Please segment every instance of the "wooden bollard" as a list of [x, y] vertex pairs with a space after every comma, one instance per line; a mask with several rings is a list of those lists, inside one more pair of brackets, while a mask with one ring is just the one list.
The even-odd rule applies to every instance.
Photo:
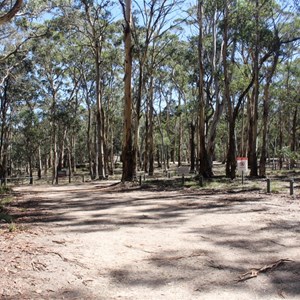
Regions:
[[291, 196], [294, 195], [294, 179], [291, 179], [290, 182], [290, 194]]
[[267, 193], [271, 193], [271, 183], [269, 177], [267, 180]]
[[139, 184], [141, 187], [142, 183], [142, 175], [140, 175], [139, 178]]
[[183, 186], [185, 182], [185, 178], [183, 173], [182, 175], [182, 184]]

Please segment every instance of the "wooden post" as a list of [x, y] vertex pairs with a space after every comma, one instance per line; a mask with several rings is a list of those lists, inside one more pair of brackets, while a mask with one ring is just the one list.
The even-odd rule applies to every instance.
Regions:
[[82, 181], [84, 184], [85, 180], [85, 177], [83, 173], [82, 177]]
[[267, 193], [271, 193], [271, 185], [269, 177], [267, 180]]
[[185, 181], [184, 174], [182, 174], [182, 175], [182, 184], [183, 186]]
[[139, 178], [139, 184], [141, 187], [142, 183], [142, 175], [140, 175]]
[[290, 182], [290, 195], [294, 195], [294, 179], [291, 179]]

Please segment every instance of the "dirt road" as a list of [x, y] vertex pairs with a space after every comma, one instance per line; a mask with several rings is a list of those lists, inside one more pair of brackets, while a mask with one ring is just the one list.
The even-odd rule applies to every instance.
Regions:
[[1, 224], [0, 237], [1, 264], [0, 299], [169, 299], [229, 299], [300, 299], [300, 201], [283, 196], [268, 195], [256, 192], [244, 192], [228, 193], [224, 191], [192, 190], [187, 189], [169, 190], [142, 189], [138, 187], [126, 190], [108, 181], [104, 183], [88, 183], [80, 185], [20, 187], [14, 190], [20, 195], [12, 208], [16, 218], [17, 230], [8, 233], [7, 224]]

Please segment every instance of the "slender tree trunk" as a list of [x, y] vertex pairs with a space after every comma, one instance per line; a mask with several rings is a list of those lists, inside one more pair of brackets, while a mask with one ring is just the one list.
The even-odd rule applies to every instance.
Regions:
[[39, 180], [41, 179], [42, 169], [42, 161], [41, 152], [41, 148], [39, 145], [38, 150], [38, 172], [37, 176], [38, 174], [38, 178]]
[[141, 109], [142, 95], [144, 83], [144, 78], [143, 74], [144, 70], [142, 61], [140, 61], [139, 64], [139, 75], [138, 90], [136, 104], [136, 115], [135, 122], [134, 127], [135, 125], [134, 136], [134, 144], [135, 160], [134, 165], [139, 168], [141, 168], [142, 163], [141, 162], [141, 150], [139, 146], [140, 127]]
[[178, 159], [177, 158], [178, 166], [181, 166], [182, 162], [181, 163], [182, 153], [182, 146], [183, 140], [182, 123], [182, 119], [181, 102], [181, 96], [179, 92], [178, 107], [179, 111], [178, 126], [179, 127], [178, 134], [178, 146], [177, 151], [178, 151], [177, 155]]
[[30, 177], [29, 182], [29, 184], [32, 185], [33, 183], [33, 168], [32, 163], [32, 159], [31, 155], [28, 159], [29, 173], [29, 179]]
[[254, 88], [252, 96], [250, 99], [250, 107], [249, 126], [249, 130], [248, 135], [249, 133], [248, 150], [248, 158], [250, 170], [250, 176], [258, 176], [257, 151], [257, 142], [258, 120], [258, 109], [259, 87], [259, 44], [260, 40], [259, 33], [259, 1], [255, 0], [255, 16], [254, 14], [255, 22], [255, 44], [253, 60], [254, 60], [253, 68], [254, 78]]
[[149, 158], [149, 170], [148, 172], [150, 176], [153, 176], [154, 172], [154, 119], [153, 121], [154, 113], [153, 100], [154, 94], [153, 77], [152, 75], [150, 79], [149, 98], [149, 119], [148, 144], [149, 154], [148, 152]]
[[198, 22], [199, 26], [198, 49], [199, 71], [198, 93], [199, 105], [199, 121], [198, 125], [199, 133], [199, 140], [200, 146], [199, 151], [199, 160], [200, 164], [199, 168], [199, 172], [203, 177], [209, 178], [213, 176], [212, 165], [209, 159], [206, 145], [205, 122], [205, 110], [204, 87], [204, 77], [203, 54], [203, 1], [198, 0]]
[[50, 82], [52, 86], [52, 134], [52, 180], [52, 184], [58, 184], [58, 174], [57, 170], [58, 164], [58, 158], [57, 139], [57, 133], [58, 127], [56, 123], [56, 104], [57, 106], [56, 99], [56, 91], [55, 91], [53, 82]]
[[281, 101], [279, 108], [279, 139], [278, 143], [279, 157], [279, 168], [281, 171], [283, 167], [283, 163], [284, 157], [282, 152], [283, 148], [283, 137], [284, 125], [285, 125], [283, 120], [282, 111], [282, 103]]
[[224, 97], [227, 104], [228, 129], [229, 130], [228, 135], [228, 148], [226, 160], [226, 176], [232, 179], [235, 178], [236, 164], [235, 131], [235, 121], [233, 109], [233, 106], [230, 95], [230, 83], [228, 71], [227, 53], [228, 45], [228, 4], [226, 0], [225, 7], [223, 39], [224, 42], [222, 51], [222, 55], [224, 74]]
[[46, 154], [44, 160], [44, 175], [47, 176], [48, 170], [48, 154]]
[[262, 140], [262, 144], [260, 161], [260, 165], [259, 169], [261, 178], [262, 177], [266, 177], [266, 172], [267, 150], [267, 137], [269, 125], [269, 106], [270, 98], [269, 91], [273, 76], [275, 72], [278, 61], [279, 56], [279, 52], [276, 52], [271, 68], [268, 71], [266, 78], [266, 83], [264, 89], [264, 93], [263, 114], [263, 123]]
[[98, 137], [98, 133], [97, 129], [96, 116], [95, 117], [95, 121], [94, 125], [95, 125], [93, 129], [94, 129], [94, 156], [93, 169], [94, 179], [98, 179], [99, 177], [99, 170], [98, 166], [99, 160], [98, 158], [99, 154], [98, 146], [99, 148]]
[[53, 137], [52, 148], [53, 146], [52, 153], [52, 184], [58, 184], [58, 174], [57, 169], [58, 171], [57, 164], [57, 132], [56, 125], [54, 125], [53, 132]]
[[67, 150], [68, 161], [68, 165], [69, 179], [69, 183], [71, 183], [72, 179], [72, 150], [70, 148], [70, 144], [71, 144], [69, 140], [69, 146]]
[[[296, 144], [297, 146], [297, 133], [298, 115], [298, 106], [296, 106], [294, 110], [292, 122], [292, 133], [291, 146], [291, 150], [292, 154], [295, 154], [297, 149]], [[291, 160], [291, 167], [294, 168], [296, 162], [294, 156], [293, 157]]]
[[96, 101], [97, 108], [96, 112], [97, 132], [97, 157], [98, 163], [97, 161], [98, 167], [98, 178], [101, 180], [105, 178], [104, 161], [103, 163], [104, 153], [104, 144], [103, 129], [102, 122], [104, 121], [102, 118], [102, 103], [101, 82], [101, 71], [100, 73], [101, 63], [100, 59], [101, 57], [101, 46], [99, 45], [99, 41], [96, 41], [95, 47], [96, 55], [95, 57], [96, 61], [95, 60], [96, 66], [96, 91], [97, 103]]
[[190, 173], [194, 173], [195, 171], [195, 156], [196, 152], [195, 145], [195, 129], [196, 129], [194, 124], [192, 122], [190, 125]]
[[77, 161], [76, 154], [76, 136], [74, 130], [73, 130], [71, 138], [71, 145], [70, 143], [71, 151], [71, 168], [73, 173], [76, 173], [76, 159]]

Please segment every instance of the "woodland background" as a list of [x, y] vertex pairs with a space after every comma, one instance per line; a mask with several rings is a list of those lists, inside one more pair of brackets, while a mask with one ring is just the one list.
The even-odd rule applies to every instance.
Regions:
[[[0, 21], [0, 177], [3, 182], [4, 178], [27, 174], [32, 178], [35, 174], [40, 178], [46, 174], [51, 174], [53, 183], [57, 182], [59, 171], [67, 168], [71, 175], [84, 166], [92, 179], [104, 179], [113, 174], [125, 151], [126, 113], [130, 111], [132, 149], [127, 154], [133, 174], [124, 180], [134, 178], [137, 171], [142, 170], [152, 176], [156, 166], [168, 170], [170, 163], [190, 165], [191, 172], [197, 172], [205, 177], [213, 177], [213, 160], [222, 161], [226, 166], [226, 177], [235, 178], [237, 156], [249, 157], [250, 176], [266, 176], [267, 159], [276, 161], [281, 169], [286, 161], [290, 167], [296, 166], [299, 155], [300, 60], [299, 55], [300, 23], [298, 1], [244, 0], [170, 1], [164, 0], [112, 1], [107, 0], [34, 1], [0, 1], [1, 14]], [[130, 55], [132, 60], [131, 81], [131, 101], [129, 106], [124, 104], [125, 75], [124, 64], [125, 56], [124, 36], [131, 35]], [[11, 20], [3, 18], [16, 3], [20, 4]], [[125, 18], [130, 4], [132, 19]]]

